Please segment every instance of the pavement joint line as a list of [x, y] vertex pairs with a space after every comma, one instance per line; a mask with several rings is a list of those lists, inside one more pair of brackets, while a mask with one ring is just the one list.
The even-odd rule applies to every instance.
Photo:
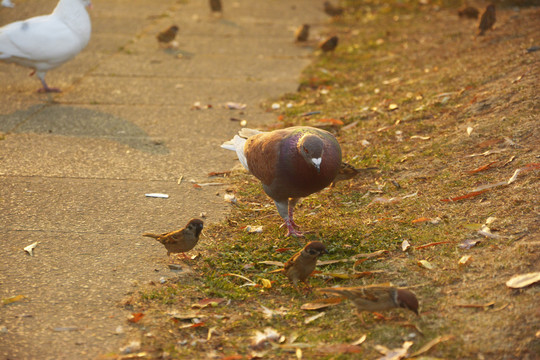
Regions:
[[[88, 177], [83, 177], [61, 176], [33, 175], [18, 175], [0, 174], [0, 177], [16, 179], [14, 178], [46, 179], [58, 179], [81, 180], [91, 180], [112, 181], [110, 180], [119, 181], [144, 182], [156, 182], [176, 184], [176, 185], [181, 186], [185, 184], [192, 184], [189, 180], [184, 181], [180, 184], [177, 184], [178, 179], [172, 180], [146, 179], [134, 178], [122, 178]], [[224, 183], [225, 186], [229, 184]], [[201, 180], [202, 182], [207, 180]]]

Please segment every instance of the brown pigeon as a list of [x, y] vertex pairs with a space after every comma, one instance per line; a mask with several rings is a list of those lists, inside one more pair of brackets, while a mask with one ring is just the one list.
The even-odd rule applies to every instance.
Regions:
[[344, 11], [343, 7], [335, 6], [333, 4], [328, 1], [325, 1], [323, 5], [324, 5], [324, 12], [328, 15], [333, 17], [342, 15]]
[[304, 24], [297, 28], [297, 29], [295, 32], [295, 38], [296, 42], [306, 42], [308, 39], [309, 35], [310, 25], [306, 24]]
[[332, 36], [320, 42], [318, 46], [324, 53], [334, 51], [338, 44], [338, 37], [336, 36]]
[[294, 207], [299, 199], [319, 191], [331, 184], [340, 169], [341, 161], [341, 148], [335, 137], [329, 132], [316, 128], [304, 126], [297, 126], [268, 132], [262, 132], [250, 129], [243, 129], [230, 141], [224, 143], [222, 147], [236, 152], [242, 165], [263, 183], [263, 188], [267, 195], [273, 199], [280, 215], [284, 220], [288, 230], [287, 235], [303, 236], [298, 230], [293, 218]]
[[474, 19], [477, 19], [479, 15], [479, 11], [477, 8], [470, 6], [464, 6], [458, 10], [458, 15], [460, 18], [462, 17]]
[[495, 9], [495, 5], [491, 4], [489, 4], [486, 8], [481, 17], [478, 28], [478, 34], [479, 36], [483, 35], [486, 31], [492, 28], [496, 21]]

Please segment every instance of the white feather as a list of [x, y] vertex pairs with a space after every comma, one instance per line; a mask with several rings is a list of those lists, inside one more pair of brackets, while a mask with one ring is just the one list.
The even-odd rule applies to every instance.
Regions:
[[244, 153], [244, 148], [247, 138], [258, 134], [263, 132], [258, 130], [246, 128], [242, 128], [239, 132], [239, 135], [235, 135], [233, 139], [225, 142], [220, 146], [223, 148], [229, 150], [235, 151], [237, 154], [239, 160], [245, 169], [249, 171], [247, 160]]

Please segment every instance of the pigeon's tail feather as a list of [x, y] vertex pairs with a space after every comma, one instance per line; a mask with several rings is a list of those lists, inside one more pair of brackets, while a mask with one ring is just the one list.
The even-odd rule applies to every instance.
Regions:
[[233, 138], [233, 141], [238, 158], [241, 163], [244, 167], [245, 169], [249, 171], [247, 160], [244, 153], [244, 146], [246, 142], [246, 139], [237, 135]]
[[225, 142], [220, 146], [223, 148], [229, 150], [235, 151], [237, 154], [239, 160], [244, 167], [249, 171], [248, 165], [247, 164], [247, 160], [244, 153], [244, 147], [246, 140], [246, 139], [241, 137], [237, 135], [235, 135], [233, 139]]
[[246, 139], [252, 136], [262, 133], [263, 132], [255, 129], [246, 128], [242, 128], [239, 132], [239, 136], [244, 138]]

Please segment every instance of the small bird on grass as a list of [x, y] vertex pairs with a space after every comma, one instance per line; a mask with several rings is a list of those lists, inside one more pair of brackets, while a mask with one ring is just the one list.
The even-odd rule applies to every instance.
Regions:
[[42, 84], [43, 88], [38, 92], [61, 92], [56, 88], [52, 88], [47, 85], [45, 78], [47, 71], [55, 68], [75, 57], [88, 44], [91, 34], [91, 21], [85, 7], [92, 5], [89, 0], [60, 0], [51, 14], [14, 22], [0, 28], [0, 60], [9, 63], [13, 63], [34, 69], [31, 75], [36, 73]]
[[165, 30], [159, 33], [156, 37], [160, 45], [167, 46], [173, 42], [179, 30], [179, 28], [177, 25], [173, 25], [171, 26]]
[[320, 42], [318, 46], [322, 51], [324, 53], [331, 52], [335, 50], [338, 44], [339, 40], [337, 36], [332, 36], [327, 38]]
[[164, 245], [167, 250], [167, 254], [169, 257], [171, 253], [182, 253], [185, 259], [187, 257], [184, 253], [194, 248], [198, 242], [203, 226], [203, 221], [195, 218], [189, 221], [185, 228], [171, 232], [162, 234], [144, 233], [142, 236], [154, 238], [155, 239]]
[[295, 32], [295, 41], [298, 42], [305, 42], [308, 40], [309, 36], [310, 25], [306, 24], [304, 24], [297, 28], [297, 29]]
[[495, 6], [494, 4], [489, 4], [481, 16], [480, 21], [478, 27], [478, 36], [482, 36], [486, 31], [492, 29], [492, 28], [496, 21], [496, 17]]
[[460, 18], [463, 17], [473, 19], [477, 19], [479, 15], [479, 10], [476, 8], [472, 6], [464, 6], [458, 10], [458, 15]]
[[379, 169], [376, 167], [372, 167], [359, 169], [345, 162], [342, 162], [338, 173], [331, 185], [331, 187], [334, 187], [338, 181], [350, 180], [362, 173], [366, 173], [366, 172]]
[[418, 308], [419, 304], [416, 295], [407, 289], [398, 288], [390, 286], [371, 285], [373, 286], [353, 287], [339, 287], [318, 289], [317, 291], [321, 293], [328, 293], [344, 297], [352, 301], [356, 307], [359, 318], [362, 312], [366, 311], [371, 312], [375, 312], [399, 308], [404, 308], [410, 310], [419, 316]]
[[318, 241], [311, 241], [305, 247], [290, 258], [285, 264], [283, 269], [277, 270], [273, 272], [283, 272], [292, 283], [293, 287], [299, 292], [300, 292], [297, 285], [299, 281], [303, 282], [307, 287], [307, 288], [311, 293], [311, 288], [307, 280], [315, 269], [318, 258], [322, 255], [328, 253], [324, 244]]
[[284, 220], [288, 231], [286, 235], [303, 236], [293, 219], [293, 210], [299, 199], [322, 190], [332, 182], [338, 173], [341, 162], [341, 148], [334, 135], [324, 130], [305, 126], [298, 126], [267, 132], [244, 128], [233, 139], [222, 144], [222, 148], [235, 151], [242, 165], [252, 174], [262, 182], [264, 190], [269, 197], [273, 199], [279, 214]]
[[328, 15], [334, 17], [342, 15], [344, 13], [344, 9], [343, 8], [338, 6], [334, 6], [330, 1], [325, 1], [323, 5], [324, 5], [324, 12]]

